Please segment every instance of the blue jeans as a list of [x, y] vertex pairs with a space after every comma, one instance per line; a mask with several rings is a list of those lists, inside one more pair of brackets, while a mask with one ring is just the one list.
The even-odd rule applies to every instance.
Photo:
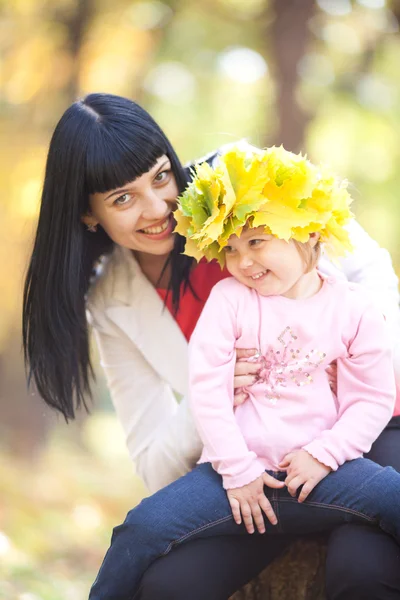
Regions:
[[[129, 512], [123, 524], [114, 529], [111, 544], [90, 593], [89, 600], [133, 600], [143, 574], [155, 559], [168, 553], [173, 546], [191, 540], [207, 537], [247, 534], [245, 527], [234, 522], [226, 493], [222, 486], [222, 479], [212, 468], [210, 464], [204, 464], [145, 500]], [[378, 526], [391, 535], [400, 543], [400, 474], [390, 467], [382, 467], [367, 459], [361, 458], [347, 463], [321, 481], [302, 504], [290, 496], [286, 488], [277, 490], [265, 487], [265, 492], [278, 518], [278, 525], [272, 526], [266, 518], [266, 535], [287, 533], [292, 534], [302, 534], [327, 531], [343, 523], [360, 523]], [[269, 473], [281, 480], [285, 479], [286, 473]]]

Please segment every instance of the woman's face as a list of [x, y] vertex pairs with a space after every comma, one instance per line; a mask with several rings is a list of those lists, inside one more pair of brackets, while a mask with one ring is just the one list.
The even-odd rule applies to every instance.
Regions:
[[131, 182], [120, 188], [103, 193], [92, 194], [89, 198], [90, 214], [83, 216], [84, 224], [91, 225], [100, 224], [113, 241], [122, 246], [138, 252], [160, 255], [169, 254], [173, 247], [174, 237], [173, 231], [175, 224], [171, 211], [176, 208], [176, 201], [178, 190], [168, 157], [164, 154], [157, 161], [153, 168]]

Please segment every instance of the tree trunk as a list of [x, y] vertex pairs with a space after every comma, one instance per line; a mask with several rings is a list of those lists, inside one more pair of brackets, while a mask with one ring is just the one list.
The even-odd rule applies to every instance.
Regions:
[[323, 537], [294, 543], [285, 554], [266, 569], [257, 578], [231, 597], [231, 600], [325, 600], [324, 585], [324, 576], [326, 553], [326, 549]]
[[48, 434], [55, 422], [55, 415], [44, 403], [38, 394], [32, 390], [28, 391], [23, 361], [21, 345], [21, 332], [16, 329], [11, 329], [4, 354], [0, 355], [0, 435], [3, 446], [13, 453], [26, 459], [29, 458], [33, 459], [46, 443]]
[[78, 0], [75, 9], [72, 13], [65, 16], [60, 16], [58, 20], [64, 23], [68, 31], [67, 42], [67, 48], [71, 55], [74, 65], [68, 85], [66, 89], [67, 102], [72, 104], [78, 97], [80, 92], [79, 87], [80, 53], [85, 33], [94, 13], [95, 8], [92, 0]]
[[295, 94], [298, 81], [297, 66], [300, 59], [305, 54], [308, 38], [308, 22], [314, 11], [315, 7], [315, 0], [272, 0], [272, 7], [275, 17], [271, 30], [272, 40], [273, 59], [275, 64], [275, 72], [277, 92], [278, 129], [276, 133], [276, 144], [283, 144], [286, 149], [295, 152], [302, 148], [305, 132], [309, 117], [297, 104]]

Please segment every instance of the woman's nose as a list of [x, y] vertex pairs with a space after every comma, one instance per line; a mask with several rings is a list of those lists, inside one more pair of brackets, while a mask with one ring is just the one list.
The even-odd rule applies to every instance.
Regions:
[[153, 190], [152, 190], [143, 197], [143, 206], [142, 217], [147, 220], [154, 220], [161, 219], [167, 215], [168, 209], [168, 203]]

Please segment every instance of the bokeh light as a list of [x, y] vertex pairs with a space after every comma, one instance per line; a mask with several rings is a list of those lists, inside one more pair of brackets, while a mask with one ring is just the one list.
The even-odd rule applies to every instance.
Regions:
[[256, 82], [268, 73], [268, 68], [265, 60], [260, 54], [248, 48], [232, 47], [224, 50], [218, 58], [218, 62], [221, 73], [225, 75], [233, 80], [243, 84], [251, 84]]

